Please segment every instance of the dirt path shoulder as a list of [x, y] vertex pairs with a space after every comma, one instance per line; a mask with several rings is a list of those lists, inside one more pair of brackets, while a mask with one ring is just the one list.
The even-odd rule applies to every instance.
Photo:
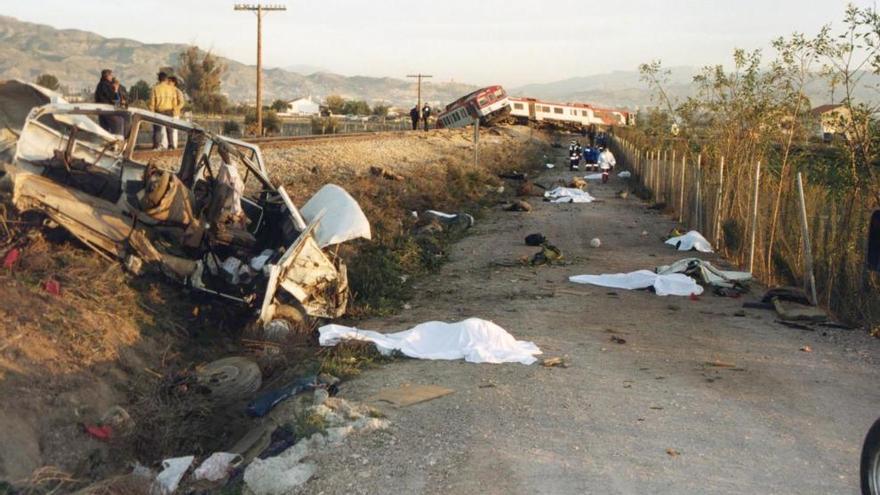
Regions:
[[[547, 356], [565, 356], [570, 368], [404, 360], [367, 372], [342, 386], [341, 397], [365, 401], [384, 388], [408, 384], [435, 384], [455, 389], [455, 394], [401, 409], [384, 406], [393, 426], [387, 431], [349, 438], [344, 444], [320, 454], [318, 475], [306, 487], [307, 493], [622, 493], [792, 493], [858, 493], [858, 451], [864, 434], [879, 412], [878, 368], [868, 361], [880, 348], [878, 341], [848, 331], [807, 332], [780, 326], [770, 311], [742, 310], [742, 302], [760, 297], [760, 287], [741, 300], [704, 295], [697, 300], [569, 284], [569, 275], [625, 272], [669, 263], [683, 257], [660, 240], [674, 224], [635, 199], [619, 199], [615, 193], [626, 186], [617, 178], [605, 185], [592, 185], [590, 191], [602, 202], [563, 205], [535, 202], [531, 213], [494, 211], [475, 226], [470, 236], [454, 246], [449, 264], [418, 284], [411, 308], [396, 316], [360, 322], [359, 328], [398, 331], [427, 320], [453, 321], [473, 316], [493, 320], [518, 338], [536, 342]], [[536, 267], [500, 267], [496, 263], [533, 255], [535, 249], [523, 245], [524, 236], [540, 231], [562, 250], [569, 265]], [[546, 183], [572, 174], [548, 171], [540, 180]], [[595, 236], [603, 241], [600, 249], [588, 247]], [[723, 264], [712, 254], [699, 257]], [[625, 345], [611, 342], [612, 336], [626, 340]]]

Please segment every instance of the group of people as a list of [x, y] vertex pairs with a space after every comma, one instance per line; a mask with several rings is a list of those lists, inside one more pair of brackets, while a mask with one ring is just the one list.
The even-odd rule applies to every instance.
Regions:
[[607, 141], [600, 143], [595, 142], [582, 147], [578, 140], [572, 140], [569, 146], [570, 166], [570, 170], [574, 171], [579, 170], [581, 160], [583, 160], [585, 165], [585, 170], [601, 170], [603, 182], [606, 182], [610, 172], [616, 165], [616, 160], [612, 152], [606, 147]]
[[[149, 107], [150, 111], [176, 118], [180, 118], [186, 100], [183, 92], [179, 87], [179, 81], [177, 77], [162, 71], [157, 74], [157, 83], [152, 87]], [[129, 96], [126, 89], [114, 75], [112, 69], [104, 69], [95, 90], [94, 97], [95, 102], [114, 106], [119, 109], [127, 108], [129, 101]], [[152, 137], [153, 149], [174, 149], [178, 148], [177, 129], [154, 124]], [[110, 133], [128, 137], [130, 130], [130, 121], [121, 115], [99, 115], [99, 125]]]
[[414, 106], [410, 111], [410, 115], [412, 123], [412, 130], [417, 130], [419, 121], [423, 120], [424, 130], [428, 132], [429, 124], [429, 119], [431, 115], [432, 111], [431, 107], [426, 103], [422, 108], [420, 112], [418, 105]]

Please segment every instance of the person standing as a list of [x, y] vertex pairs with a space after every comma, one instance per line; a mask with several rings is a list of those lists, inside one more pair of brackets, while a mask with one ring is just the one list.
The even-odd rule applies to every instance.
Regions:
[[412, 123], [412, 130], [417, 130], [420, 117], [418, 106], [416, 104], [410, 111], [410, 116]]
[[[152, 89], [150, 105], [150, 111], [164, 115], [173, 117], [175, 108], [183, 105], [178, 100], [178, 94], [176, 89], [168, 79], [168, 75], [164, 72], [158, 72], [158, 82]], [[171, 133], [172, 129], [159, 125], [153, 125], [153, 145], [154, 149], [159, 149], [163, 148], [162, 142], [163, 132], [165, 135], [170, 145], [172, 138]]]
[[[177, 119], [181, 118], [183, 107], [185, 103], [185, 96], [183, 92], [179, 87], [179, 81], [176, 76], [169, 76], [168, 79], [171, 84], [174, 88], [177, 94], [176, 104], [173, 111], [173, 117]], [[178, 146], [178, 129], [171, 129], [169, 143], [171, 149], [176, 149]]]
[[[129, 99], [126, 88], [121, 84], [117, 77], [113, 77], [112, 81], [112, 85], [114, 92], [114, 106], [118, 109], [123, 109], [127, 108]], [[112, 117], [115, 123], [116, 134], [121, 134], [128, 137], [130, 122], [122, 115]]]
[[[108, 69], [101, 70], [101, 77], [96, 87], [94, 95], [95, 103], [115, 105], [116, 99], [116, 92], [113, 85], [114, 76], [112, 70]], [[110, 115], [99, 115], [99, 125], [108, 132], [116, 134], [116, 120], [114, 116]]]
[[604, 148], [599, 155], [599, 166], [601, 170], [602, 174], [602, 182], [604, 183], [608, 181], [608, 177], [610, 172], [616, 165], [616, 160], [612, 152], [608, 148]]
[[589, 146], [591, 147], [595, 147], [596, 143], [596, 136], [597, 132], [595, 124], [590, 123], [587, 133], [587, 134], [589, 138]]
[[431, 107], [426, 103], [422, 109], [422, 113], [421, 117], [423, 122], [425, 132], [428, 131], [429, 121], [431, 114]]

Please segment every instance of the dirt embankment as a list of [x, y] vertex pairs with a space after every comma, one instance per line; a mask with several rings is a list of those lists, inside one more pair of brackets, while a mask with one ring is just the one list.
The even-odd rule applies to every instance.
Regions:
[[[197, 298], [158, 278], [132, 279], [115, 262], [101, 258], [59, 233], [49, 233], [26, 218], [3, 214], [6, 220], [0, 229], [0, 254], [16, 246], [22, 255], [11, 269], [0, 268], [0, 394], [4, 399], [0, 417], [0, 479], [19, 485], [30, 478], [32, 486], [49, 488], [66, 479], [65, 490], [125, 470], [134, 462], [149, 464], [169, 455], [203, 454], [231, 445], [247, 427], [247, 420], [237, 410], [221, 412], [207, 404], [186, 404], [173, 398], [176, 380], [195, 365], [232, 354], [260, 354], [259, 346], [243, 347], [241, 339], [246, 316], [221, 303]], [[412, 276], [434, 268], [445, 258], [445, 236], [412, 236], [418, 222], [410, 213], [428, 208], [479, 213], [482, 204], [499, 198], [496, 172], [538, 165], [547, 149], [547, 137], [524, 128], [487, 129], [482, 136], [479, 167], [474, 167], [470, 131], [435, 131], [391, 139], [266, 148], [265, 155], [271, 176], [286, 187], [299, 205], [325, 183], [341, 184], [358, 200], [374, 227], [374, 240], [344, 247], [342, 253], [349, 265], [355, 300], [352, 316], [390, 311], [400, 305]], [[133, 427], [115, 432], [111, 441], [99, 441], [83, 432], [83, 425], [96, 423], [109, 409], [121, 405], [133, 419]], [[276, 359], [264, 368], [264, 385], [291, 363]], [[370, 167], [381, 167], [395, 177], [377, 175]], [[51, 281], [59, 282], [60, 294], [53, 294]], [[37, 469], [53, 465], [57, 470]]]

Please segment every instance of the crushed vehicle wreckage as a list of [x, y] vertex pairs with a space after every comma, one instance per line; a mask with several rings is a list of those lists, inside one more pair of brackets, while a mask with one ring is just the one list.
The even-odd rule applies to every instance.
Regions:
[[[18, 140], [0, 155], [0, 166], [4, 171], [0, 184], [11, 193], [13, 206], [21, 212], [38, 211], [96, 251], [119, 261], [135, 275], [154, 269], [198, 291], [243, 304], [257, 312], [263, 325], [271, 321], [276, 313], [300, 317], [337, 318], [345, 312], [349, 296], [346, 265], [327, 247], [371, 235], [369, 223], [357, 202], [341, 186], [325, 185], [299, 210], [282, 186], [274, 186], [269, 177], [258, 145], [211, 133], [192, 123], [139, 109], [120, 109], [109, 105], [65, 102], [59, 95], [35, 85], [18, 81], [0, 82], [0, 105], [15, 101], [14, 111], [3, 109]], [[160, 168], [137, 153], [138, 137], [156, 124], [185, 132], [187, 139], [177, 166]], [[96, 123], [100, 117], [122, 118], [130, 130], [127, 136], [110, 134]]]

